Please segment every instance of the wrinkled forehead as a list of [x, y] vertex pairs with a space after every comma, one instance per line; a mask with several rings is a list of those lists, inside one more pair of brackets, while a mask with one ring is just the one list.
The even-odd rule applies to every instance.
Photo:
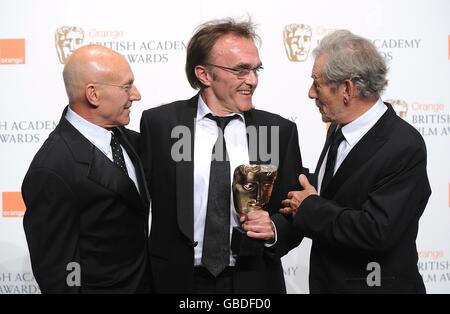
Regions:
[[258, 49], [253, 39], [235, 35], [231, 34], [227, 34], [219, 38], [214, 45], [210, 57], [210, 62], [224, 62], [229, 65], [243, 64], [247, 64], [253, 67], [258, 65], [262, 62], [260, 61]]
[[325, 67], [328, 57], [326, 54], [321, 54], [315, 59], [314, 64], [312, 70], [312, 75], [311, 75], [313, 79], [318, 80], [320, 79], [323, 71], [324, 66]]

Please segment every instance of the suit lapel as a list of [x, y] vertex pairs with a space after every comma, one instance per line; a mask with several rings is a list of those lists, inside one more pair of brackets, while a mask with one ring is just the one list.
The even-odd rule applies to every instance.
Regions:
[[59, 125], [61, 128], [61, 134], [68, 146], [71, 150], [73, 155], [76, 162], [84, 164], [89, 164], [91, 160], [92, 156], [91, 150], [93, 145], [80, 133], [65, 119], [65, 115], [67, 111], [67, 106], [60, 120]]
[[194, 238], [194, 232], [193, 228], [194, 220], [193, 196], [194, 192], [194, 164], [193, 160], [194, 156], [194, 143], [195, 127], [194, 123], [197, 113], [198, 99], [198, 95], [189, 100], [186, 105], [179, 110], [179, 117], [176, 125], [181, 125], [185, 126], [190, 130], [191, 152], [190, 160], [183, 160], [176, 163], [176, 194], [177, 214], [179, 229], [192, 243]]
[[[250, 164], [270, 164], [274, 161], [271, 159], [267, 160], [263, 160], [261, 155], [261, 151], [265, 152], [272, 152], [272, 132], [272, 126], [270, 123], [266, 123], [255, 118], [255, 110], [253, 109], [248, 111], [244, 112], [244, 115], [247, 133], [247, 140], [249, 152], [249, 158]], [[250, 135], [253, 133], [252, 128], [256, 129], [255, 138], [251, 138]], [[255, 143], [250, 143], [251, 139], [257, 142]], [[265, 131], [262, 131], [262, 128], [265, 128]], [[262, 142], [265, 145], [261, 146]], [[275, 165], [279, 167], [279, 164]]]
[[[246, 129], [249, 127], [255, 127], [257, 130], [258, 126], [255, 123], [255, 121], [253, 117], [253, 110], [249, 110], [249, 111], [244, 112], [244, 117], [245, 121]], [[255, 156], [251, 156], [250, 151], [249, 154], [249, 158], [250, 164], [259, 164], [261, 163], [260, 160], [258, 152], [256, 155], [256, 160], [253, 158], [251, 158]], [[250, 141], [249, 132], [246, 132], [248, 148], [250, 149], [250, 145], [251, 145]], [[257, 153], [258, 151], [258, 145], [256, 145], [257, 147]]]
[[132, 203], [136, 208], [142, 208], [143, 204], [135, 186], [133, 181], [122, 171], [115, 166], [105, 155], [90, 142], [74, 127], [65, 118], [67, 107], [63, 113], [60, 122], [62, 136], [71, 150], [76, 162], [88, 165], [87, 177], [96, 183], [120, 195]]
[[332, 134], [335, 132], [337, 126], [336, 124], [332, 124], [328, 129], [325, 144], [322, 151], [317, 164], [316, 167], [314, 174], [313, 179], [311, 183], [313, 186], [317, 188], [318, 184], [318, 175], [327, 151], [331, 143]]
[[122, 171], [111, 162], [100, 150], [93, 146], [92, 151], [92, 160], [91, 160], [88, 174], [88, 178], [98, 184], [103, 186], [111, 191], [120, 195], [132, 203], [136, 207], [142, 209], [143, 205], [141, 198], [132, 180]]
[[340, 186], [344, 184], [347, 179], [359, 168], [371, 158], [386, 142], [388, 138], [390, 126], [396, 115], [391, 106], [388, 106], [388, 110], [383, 115], [377, 122], [361, 139], [352, 149], [338, 169], [335, 175], [330, 182], [327, 188], [320, 194], [324, 197], [329, 199], [333, 198]]
[[143, 167], [139, 157], [135, 150], [129, 141], [127, 137], [123, 128], [121, 127], [114, 128], [114, 132], [118, 137], [120, 142], [124, 147], [128, 154], [134, 166], [138, 183], [140, 188], [140, 193], [141, 197], [148, 214], [150, 203], [150, 199], [149, 192], [147, 188], [147, 185], [145, 181], [145, 177]]

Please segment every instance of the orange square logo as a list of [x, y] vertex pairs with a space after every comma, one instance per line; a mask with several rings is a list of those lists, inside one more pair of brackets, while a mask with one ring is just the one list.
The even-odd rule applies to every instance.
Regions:
[[2, 192], [2, 199], [3, 217], [21, 217], [25, 214], [26, 207], [21, 194], [20, 192]]
[[25, 64], [25, 39], [0, 39], [0, 64]]

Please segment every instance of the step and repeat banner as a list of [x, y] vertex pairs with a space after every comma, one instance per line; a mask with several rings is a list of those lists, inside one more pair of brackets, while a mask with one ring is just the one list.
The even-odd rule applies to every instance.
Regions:
[[[111, 48], [125, 55], [133, 69], [142, 100], [133, 104], [130, 128], [138, 131], [141, 112], [146, 109], [177, 100], [190, 98], [196, 92], [190, 88], [184, 73], [186, 46], [196, 26], [208, 20], [226, 17], [243, 18], [251, 17], [258, 26], [258, 32], [262, 39], [260, 54], [264, 68], [253, 101], [259, 109], [271, 111], [295, 122], [298, 126], [300, 147], [305, 166], [314, 169], [326, 135], [326, 128], [313, 101], [307, 97], [313, 60], [311, 51], [325, 35], [337, 29], [348, 29], [355, 33], [371, 39], [389, 64], [389, 84], [382, 99], [391, 101], [399, 115], [417, 129], [423, 136], [428, 148], [428, 172], [433, 192], [421, 220], [418, 240], [419, 268], [429, 293], [450, 293], [450, 19], [450, 2], [446, 0], [389, 0], [369, 1], [345, 0], [337, 2], [324, 0], [308, 1], [291, 0], [269, 1], [246, 0], [209, 1], [72, 0], [59, 1], [47, 0], [1, 0], [0, 6], [0, 294], [17, 293], [41, 293], [31, 271], [27, 246], [21, 220], [26, 209], [20, 193], [21, 183], [33, 156], [56, 125], [67, 102], [62, 76], [63, 65], [72, 50], [87, 43], [97, 43]], [[282, 259], [288, 293], [308, 293], [308, 279], [310, 240], [305, 241]]]

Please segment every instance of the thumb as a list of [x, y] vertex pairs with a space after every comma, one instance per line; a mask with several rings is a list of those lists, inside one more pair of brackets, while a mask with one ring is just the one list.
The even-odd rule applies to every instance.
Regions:
[[306, 176], [303, 174], [302, 173], [299, 177], [299, 182], [302, 187], [306, 190], [307, 188], [311, 186], [311, 185], [308, 180]]

